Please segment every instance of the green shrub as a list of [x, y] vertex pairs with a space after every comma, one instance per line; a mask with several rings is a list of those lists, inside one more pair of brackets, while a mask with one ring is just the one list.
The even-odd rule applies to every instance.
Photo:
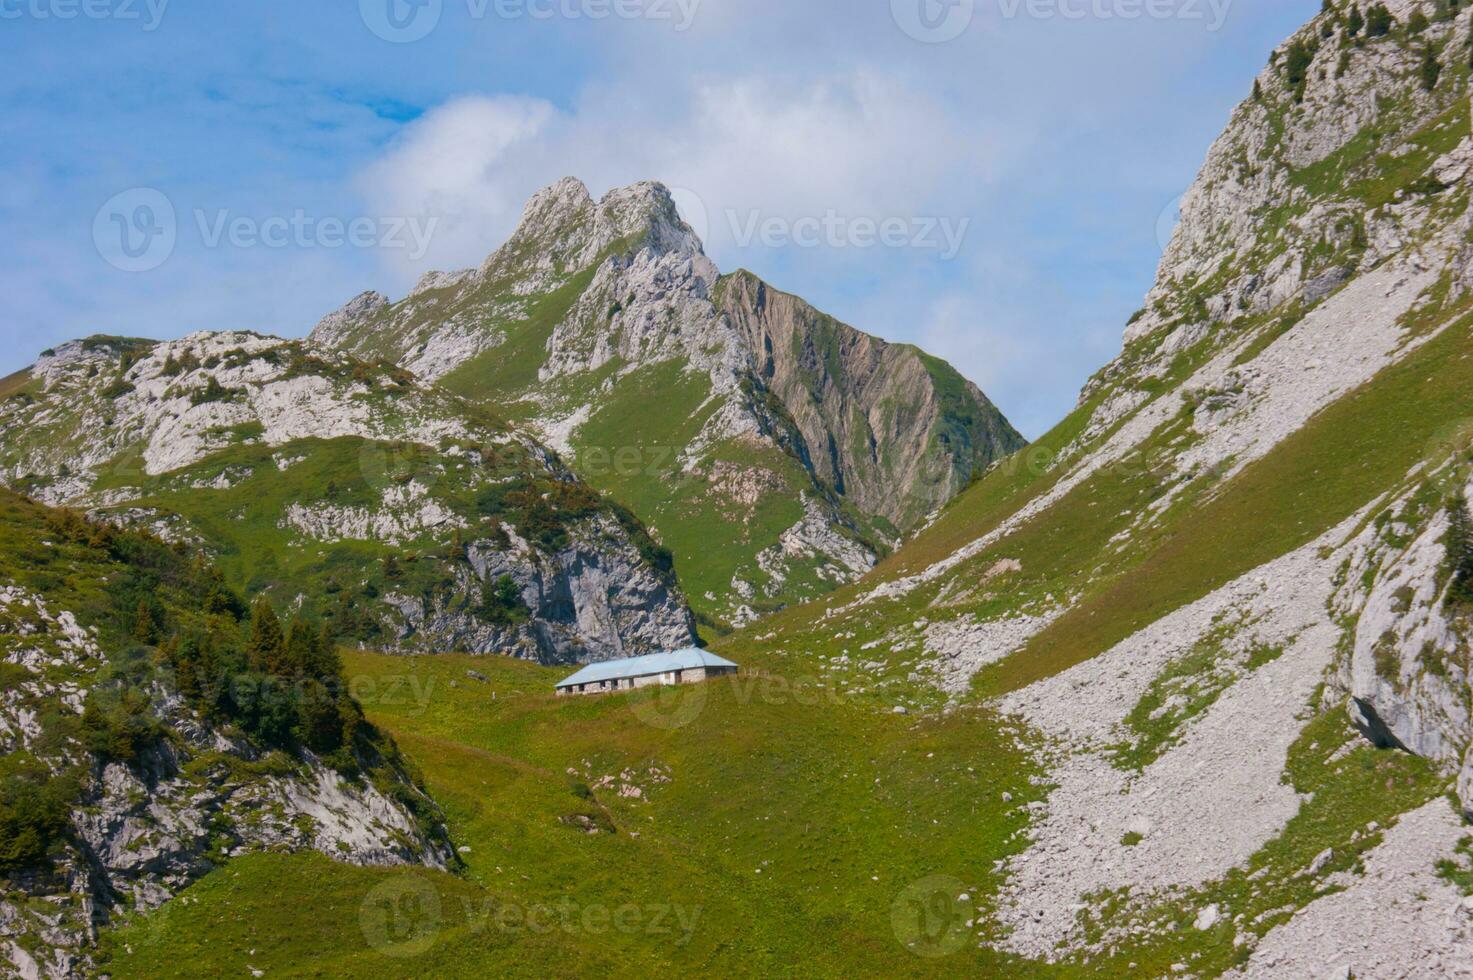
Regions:
[[1315, 53], [1314, 49], [1300, 41], [1296, 40], [1290, 46], [1285, 65], [1285, 79], [1296, 101], [1302, 101], [1307, 84], [1309, 70], [1313, 62]]
[[530, 616], [531, 611], [522, 598], [516, 582], [510, 575], [503, 575], [485, 586], [481, 602], [475, 611], [480, 617], [496, 625], [507, 626], [526, 621]]
[[1394, 18], [1390, 12], [1383, 4], [1373, 4], [1367, 11], [1366, 20], [1366, 35], [1371, 38], [1384, 37], [1390, 33], [1395, 24]]
[[166, 359], [162, 369], [162, 374], [167, 377], [174, 377], [184, 373], [196, 370], [200, 367], [200, 362], [193, 352], [187, 350], [177, 358], [171, 353]]
[[229, 400], [232, 394], [229, 390], [223, 387], [215, 376], [211, 375], [203, 388], [195, 391], [191, 398], [193, 405], [198, 405]]
[[1447, 509], [1449, 528], [1445, 540], [1447, 560], [1451, 573], [1451, 580], [1446, 600], [1449, 605], [1464, 606], [1473, 605], [1473, 520], [1470, 520], [1467, 497], [1460, 493], [1449, 502]]
[[92, 753], [105, 762], [133, 764], [146, 748], [158, 741], [163, 731], [151, 713], [149, 699], [137, 690], [127, 689], [116, 692], [95, 689], [87, 701], [81, 721], [83, 742]]
[[1420, 69], [1420, 78], [1423, 89], [1430, 92], [1435, 89], [1442, 71], [1441, 65], [1432, 49], [1428, 48], [1424, 51]]
[[32, 868], [42, 864], [57, 844], [64, 840], [69, 830], [69, 813], [79, 788], [72, 777], [55, 778], [39, 766], [23, 769], [0, 778], [0, 872]]
[[136, 387], [120, 376], [103, 388], [101, 392], [102, 397], [112, 400], [115, 400], [134, 391]]

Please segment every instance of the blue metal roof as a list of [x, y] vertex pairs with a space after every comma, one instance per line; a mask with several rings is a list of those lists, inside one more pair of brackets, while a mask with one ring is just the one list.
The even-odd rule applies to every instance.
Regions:
[[560, 688], [611, 680], [644, 677], [673, 671], [709, 667], [738, 667], [735, 663], [697, 648], [689, 648], [673, 652], [656, 654], [626, 659], [596, 663], [585, 667], [556, 685]]

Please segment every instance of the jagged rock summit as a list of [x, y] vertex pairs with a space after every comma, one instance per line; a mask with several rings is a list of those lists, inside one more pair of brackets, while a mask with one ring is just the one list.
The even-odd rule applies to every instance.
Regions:
[[586, 479], [628, 503], [672, 552], [697, 610], [733, 624], [853, 580], [936, 512], [977, 474], [1025, 442], [981, 392], [944, 363], [909, 345], [891, 344], [857, 331], [746, 272], [722, 277], [662, 184], [647, 182], [612, 191], [596, 202], [582, 183], [570, 177], [535, 194], [510, 240], [476, 269], [429, 274], [398, 304], [367, 293], [321, 321], [311, 339], [365, 357], [384, 358], [532, 425]]

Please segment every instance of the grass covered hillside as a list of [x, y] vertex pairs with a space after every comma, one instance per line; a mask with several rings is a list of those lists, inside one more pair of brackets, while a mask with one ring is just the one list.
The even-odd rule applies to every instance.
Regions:
[[[1447, 975], [1467, 965], [1469, 689], [1467, 588], [1473, 327], [1467, 206], [1473, 141], [1467, 132], [1469, 16], [1444, 5], [1388, 4], [1384, 29], [1368, 30], [1365, 11], [1334, 3], [1275, 53], [1209, 155], [1145, 309], [1129, 325], [1125, 351], [1087, 386], [1077, 410], [1034, 446], [992, 467], [930, 526], [859, 582], [716, 643], [745, 673], [662, 705], [648, 692], [567, 704], [545, 693], [556, 675], [513, 665], [477, 681], [452, 660], [411, 665], [409, 675], [447, 677], [438, 697], [374, 711], [419, 761], [470, 848], [468, 877], [506, 906], [704, 902], [716, 924], [682, 945], [574, 925], [536, 937], [599, 953], [629, 950], [608, 964], [614, 973], [657, 966], [759, 974], [778, 972], [1099, 976]], [[342, 888], [328, 939], [309, 949], [324, 972], [371, 961], [383, 970], [560, 969], [530, 937], [440, 908], [434, 942], [402, 964], [353, 931], [362, 901], [377, 880]], [[255, 883], [218, 880], [217, 900], [252, 907], [303, 872], [273, 866]], [[135, 961], [146, 971], [179, 954], [186, 929], [168, 929]], [[476, 765], [452, 762], [468, 746], [485, 754]]]
[[46, 355], [0, 406], [0, 473], [11, 486], [53, 501], [83, 506], [115, 523], [145, 527], [210, 553], [232, 587], [325, 620], [339, 640], [389, 647], [491, 651], [556, 661], [595, 658], [691, 642], [692, 624], [674, 577], [672, 560], [631, 514], [574, 477], [549, 451], [514, 428], [442, 390], [421, 387], [406, 373], [290, 342], [244, 334], [202, 334], [167, 344], [94, 337]]

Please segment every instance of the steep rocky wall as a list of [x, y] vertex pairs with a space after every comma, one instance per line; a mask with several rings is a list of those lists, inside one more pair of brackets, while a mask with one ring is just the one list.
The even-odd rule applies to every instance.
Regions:
[[1022, 448], [1025, 441], [977, 388], [946, 365], [909, 346], [890, 344], [823, 315], [798, 297], [776, 290], [750, 274], [740, 271], [720, 281], [717, 304], [741, 332], [753, 358], [755, 372], [795, 422], [804, 439], [809, 460], [816, 474], [866, 513], [882, 515], [903, 532], [909, 532], [963, 488], [989, 461]]

